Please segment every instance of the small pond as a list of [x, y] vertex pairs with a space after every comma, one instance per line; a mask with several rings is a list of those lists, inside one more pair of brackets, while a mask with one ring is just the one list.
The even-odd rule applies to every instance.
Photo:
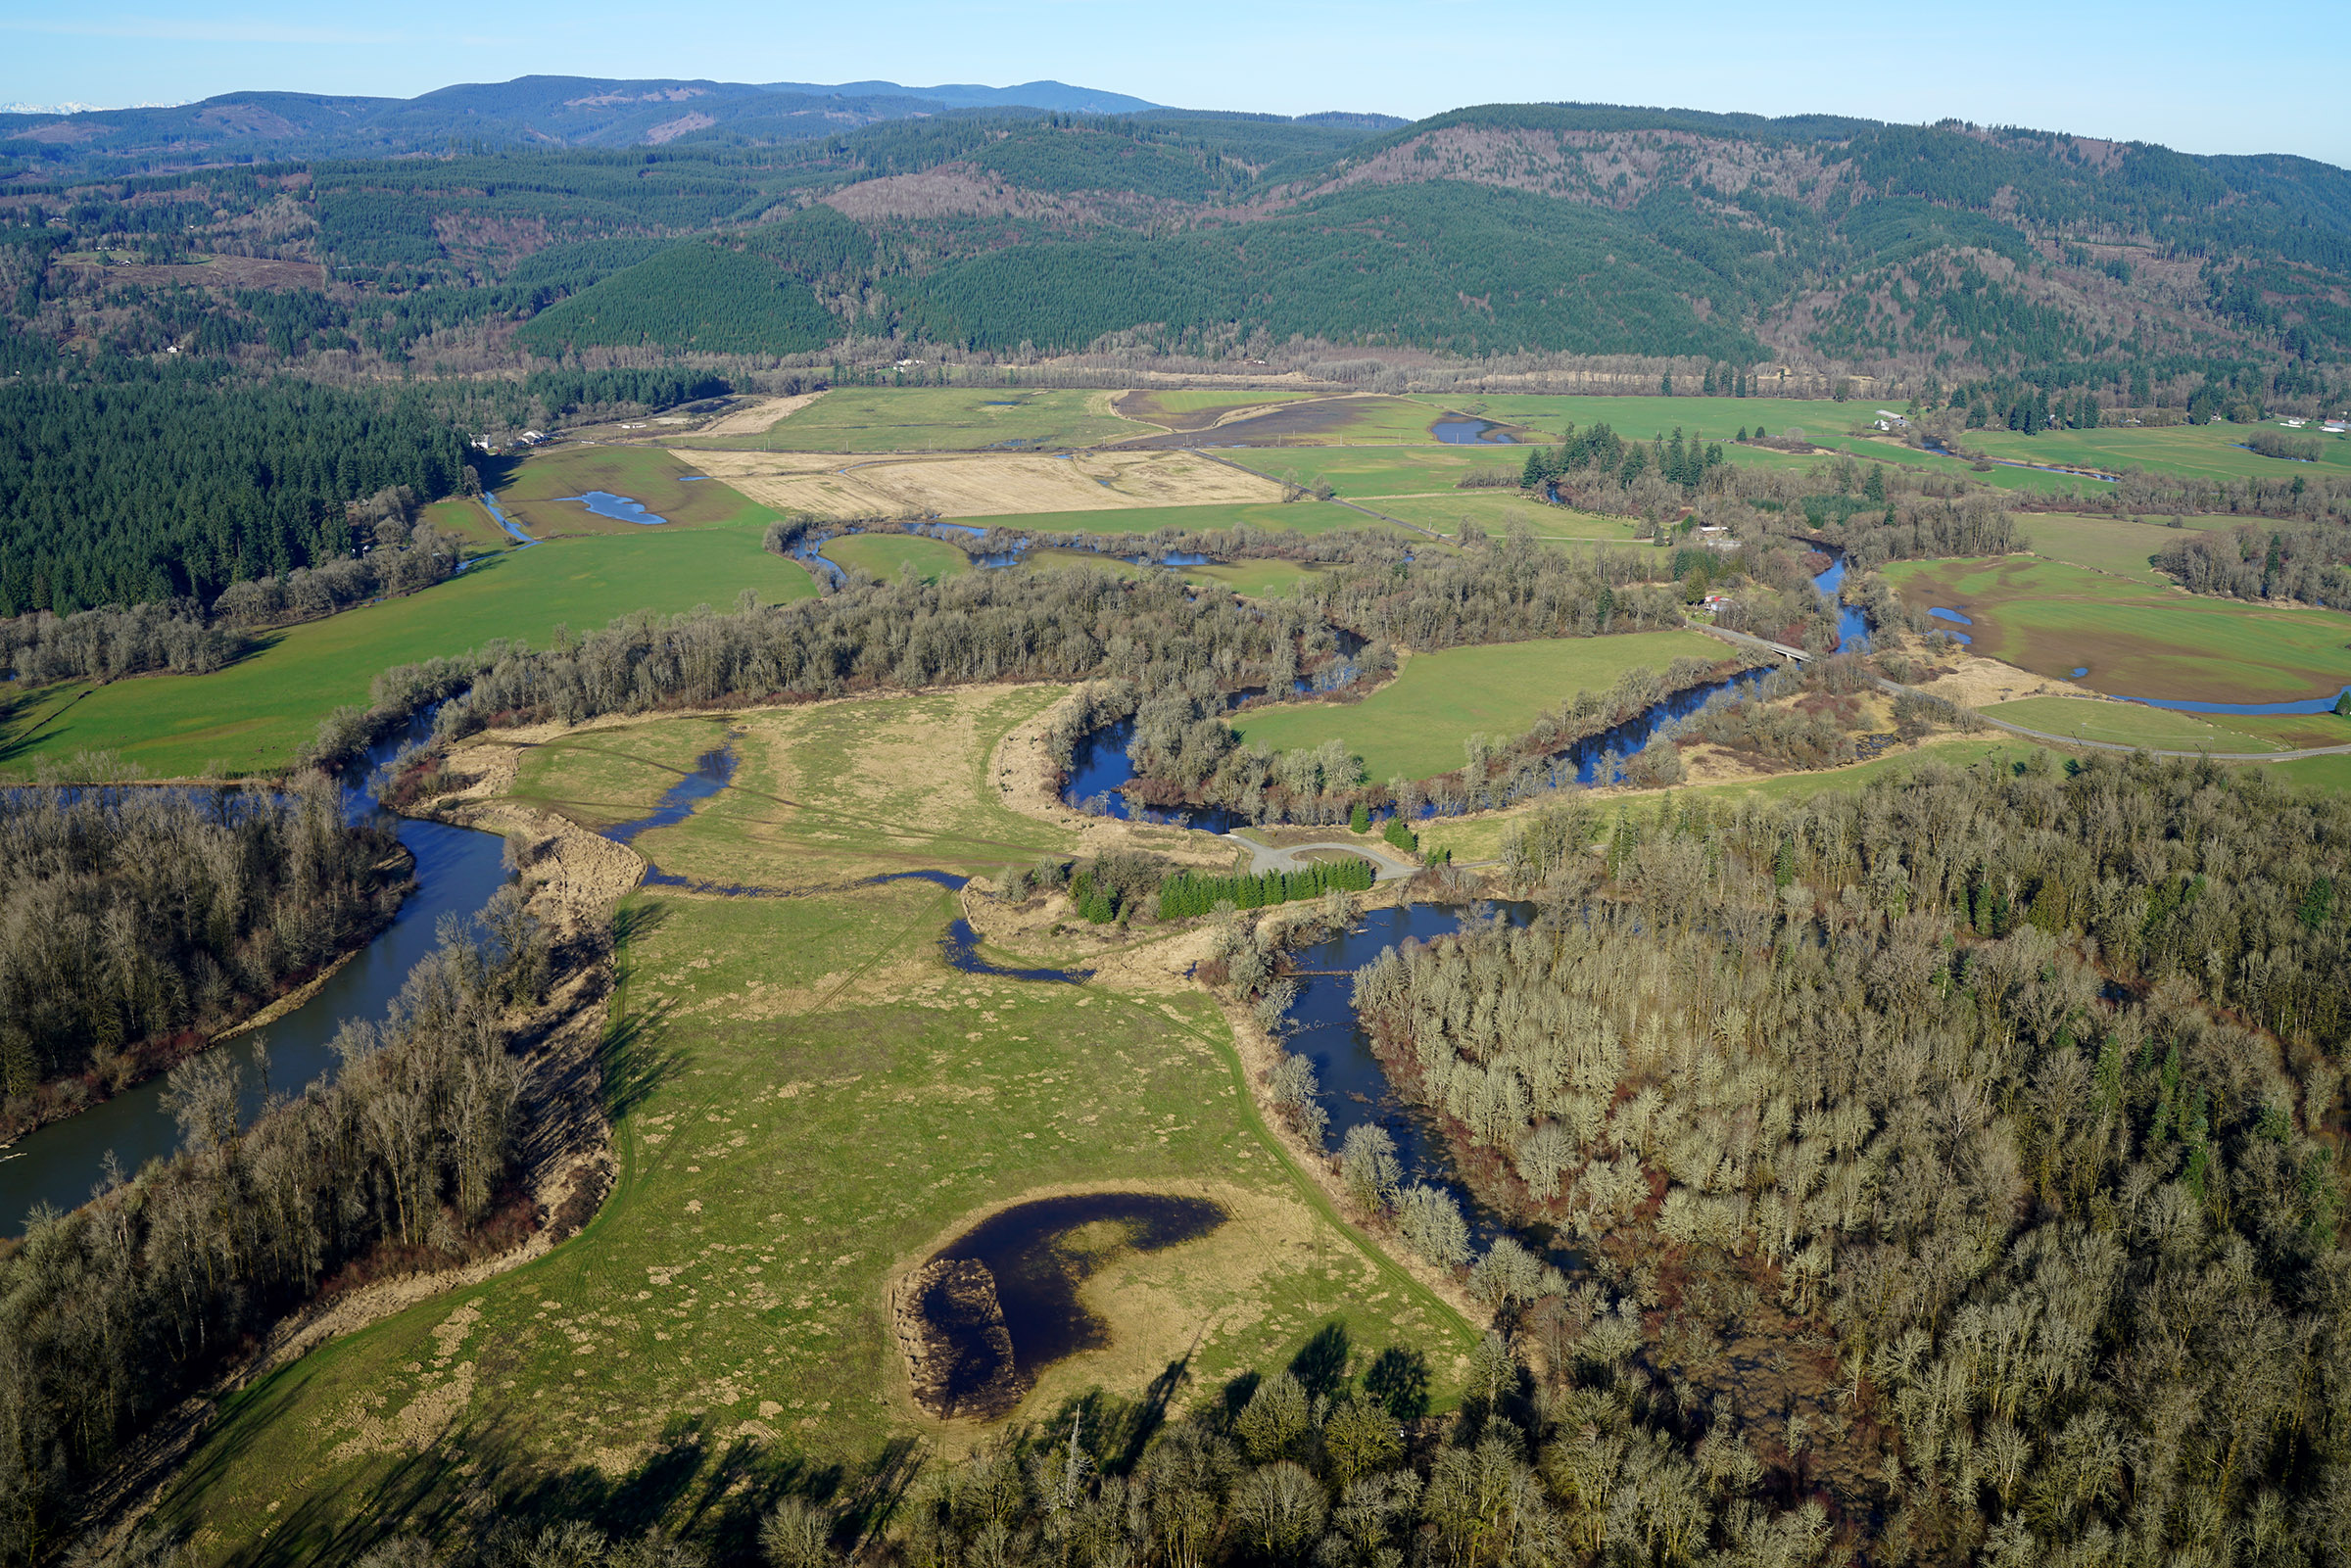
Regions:
[[1507, 428], [1493, 421], [1466, 416], [1437, 420], [1431, 427], [1432, 434], [1443, 444], [1511, 444]]
[[1108, 815], [1117, 819], [1179, 824], [1222, 833], [1250, 824], [1247, 816], [1219, 807], [1194, 807], [1168, 814], [1131, 805], [1121, 787], [1134, 777], [1133, 765], [1127, 752], [1135, 731], [1131, 718], [1091, 732], [1080, 739], [1075, 748], [1064, 801], [1076, 807], [1098, 798]]
[[590, 512], [603, 517], [648, 525], [664, 524], [669, 520], [651, 512], [643, 503], [624, 496], [599, 490], [563, 499], [582, 502]]

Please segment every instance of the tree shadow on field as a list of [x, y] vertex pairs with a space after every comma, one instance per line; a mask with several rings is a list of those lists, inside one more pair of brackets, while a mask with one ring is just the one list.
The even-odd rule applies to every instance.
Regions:
[[666, 1022], [671, 1004], [665, 999], [651, 1006], [633, 1009], [610, 1020], [597, 1050], [602, 1076], [601, 1092], [606, 1117], [616, 1122], [650, 1096], [658, 1087], [684, 1071], [685, 1052], [665, 1046]]
[[1288, 1368], [1313, 1398], [1333, 1399], [1348, 1381], [1348, 1368], [1352, 1354], [1351, 1340], [1343, 1324], [1333, 1321], [1317, 1331], [1294, 1356]]

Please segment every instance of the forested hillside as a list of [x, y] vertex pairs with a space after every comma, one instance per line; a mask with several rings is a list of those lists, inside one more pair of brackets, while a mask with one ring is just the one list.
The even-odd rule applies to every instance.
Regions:
[[1299, 346], [1556, 365], [1630, 356], [1655, 377], [1711, 367], [1761, 393], [1875, 374], [1909, 392], [1953, 389], [2057, 425], [2161, 405], [2321, 404], [2351, 389], [2351, 174], [2294, 157], [2208, 158], [2069, 134], [1555, 105], [1477, 107], [1388, 129], [1374, 116], [1261, 117], [1156, 110], [1113, 117], [983, 106], [795, 133], [727, 119], [654, 137], [644, 117], [787, 96], [714, 84], [608, 84], [601, 95], [552, 80], [508, 85], [520, 98], [598, 118], [600, 147], [552, 151], [475, 136], [439, 158], [374, 162], [299, 157], [92, 181], [72, 163], [21, 166], [0, 182], [0, 291], [13, 325], [0, 354], [14, 369], [52, 365], [56, 352], [194, 353], [339, 376], [521, 368], [585, 348], [888, 360], [918, 350], [1011, 359], [1110, 344], [1129, 353], [1259, 358]]

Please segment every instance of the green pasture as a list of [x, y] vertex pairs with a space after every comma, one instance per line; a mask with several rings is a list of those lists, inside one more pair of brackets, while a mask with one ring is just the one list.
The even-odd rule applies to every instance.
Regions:
[[639, 527], [632, 535], [558, 541], [489, 557], [457, 578], [407, 597], [370, 605], [264, 636], [260, 648], [227, 669], [202, 676], [154, 675], [100, 685], [67, 683], [12, 697], [0, 709], [0, 770], [22, 772], [35, 759], [90, 750], [114, 750], [157, 777], [193, 777], [214, 766], [232, 774], [264, 772], [284, 765], [333, 707], [369, 702], [369, 682], [386, 667], [462, 651], [502, 637], [544, 645], [557, 624], [585, 632], [639, 609], [679, 612], [703, 603], [729, 607], [746, 589], [768, 603], [815, 595], [815, 586], [803, 567], [763, 550], [758, 534], [739, 528], [677, 532]]
[[1242, 527], [1313, 533], [1382, 526], [1375, 517], [1330, 502], [1303, 500], [1124, 508], [980, 516], [957, 520], [978, 526], [1001, 528], [1019, 532], [1105, 535], [1152, 533], [1162, 529], [1207, 532]]
[[[2290, 479], [2296, 475], [2351, 475], [2351, 439], [2319, 434], [2314, 427], [2295, 432], [2274, 422], [2257, 425], [2219, 423], [2144, 428], [2118, 427], [2089, 430], [2049, 430], [2031, 436], [2004, 430], [1968, 431], [1966, 444], [1995, 457], [2033, 462], [2087, 465], [2117, 471], [2134, 465], [2147, 471], [2215, 479], [2246, 478]], [[2316, 463], [2263, 456], [2242, 448], [2253, 435], [2262, 433], [2317, 443], [2323, 456]]]
[[[984, 1434], [944, 1428], [912, 1410], [888, 1311], [892, 1280], [983, 1213], [1039, 1191], [1092, 1186], [1207, 1197], [1230, 1216], [1205, 1238], [1138, 1255], [1116, 1233], [1086, 1238], [1100, 1263], [1085, 1294], [1109, 1343], [1050, 1366], [1014, 1419], [1033, 1421], [1092, 1386], [1118, 1406], [1165, 1376], [1178, 1411], [1214, 1397], [1238, 1372], [1278, 1367], [1326, 1327], [1346, 1335], [1357, 1370], [1390, 1345], [1426, 1355], [1441, 1399], [1456, 1387], [1473, 1339], [1460, 1319], [1333, 1218], [1263, 1129], [1215, 1004], [1189, 985], [1144, 991], [958, 974], [938, 955], [956, 895], [920, 880], [845, 885], [842, 875], [921, 863], [969, 870], [1069, 847], [1061, 831], [997, 806], [988, 761], [996, 736], [1060, 693], [1029, 687], [742, 716], [738, 782], [648, 849], [663, 866], [724, 865], [733, 880], [774, 881], [807, 896], [756, 899], [639, 891], [618, 912], [618, 972], [604, 1049], [617, 1169], [613, 1190], [586, 1230], [523, 1268], [437, 1297], [319, 1350], [230, 1397], [162, 1507], [168, 1524], [196, 1533], [211, 1559], [274, 1566], [355, 1555], [392, 1521], [427, 1521], [452, 1544], [479, 1527], [466, 1500], [483, 1496], [633, 1533], [654, 1522], [705, 1532], [746, 1525], [778, 1492], [857, 1488], [905, 1440], [961, 1447]], [[633, 742], [596, 731], [560, 743], [530, 780], [541, 800], [610, 791], [605, 756]], [[721, 734], [710, 721], [665, 721], [646, 757], [688, 754]]]
[[1277, 559], [1247, 559], [1231, 562], [1182, 568], [1183, 580], [1195, 586], [1219, 585], [1244, 595], [1264, 597], [1285, 596], [1303, 583], [1321, 574], [1320, 568], [1303, 563]]
[[2150, 564], [2156, 553], [2187, 538], [2199, 526], [2228, 526], [2229, 519], [2183, 519], [2183, 528], [2176, 531], [2161, 523], [2083, 514], [2019, 514], [2015, 518], [2032, 552], [2047, 558], [2162, 587], [2172, 582]]
[[1779, 437], [1795, 426], [1812, 441], [1868, 428], [1881, 405], [1902, 413], [1907, 404], [1857, 397], [1847, 403], [1759, 397], [1639, 397], [1514, 394], [1469, 398], [1450, 405], [1481, 417], [1529, 426], [1539, 439], [1555, 444], [1567, 423], [1584, 430], [1605, 422], [1621, 438], [1646, 441], [1681, 427], [1685, 435], [1728, 443], [1744, 428], [1751, 432], [1760, 426]]
[[1524, 733], [1540, 714], [1573, 698], [1579, 690], [1609, 689], [1627, 669], [1663, 669], [1677, 657], [1720, 658], [1725, 645], [1702, 634], [1676, 630], [1455, 648], [1411, 657], [1395, 680], [1359, 703], [1288, 703], [1240, 714], [1235, 728], [1248, 745], [1282, 750], [1317, 747], [1335, 736], [1363, 759], [1367, 777], [1381, 783], [1399, 775], [1420, 780], [1463, 767], [1464, 739], [1480, 731], [1502, 740]]
[[1087, 447], [1124, 437], [1153, 433], [1154, 428], [1119, 417], [1111, 408], [1114, 392], [967, 388], [837, 388], [781, 419], [766, 432], [739, 437], [681, 438], [677, 446], [732, 450], [865, 452], [983, 450], [1014, 443], [1040, 448]]
[[2152, 584], [2026, 555], [1976, 561], [1893, 562], [1884, 571], [1912, 608], [1949, 607], [1970, 616], [1974, 651], [2048, 676], [2070, 679], [2074, 667], [2088, 667], [2077, 683], [2100, 691], [2141, 697], [2258, 704], [2330, 694], [2351, 679], [2351, 619], [2336, 611], [2287, 608], [2177, 593]]
[[2351, 755], [2335, 755], [2263, 765], [2276, 775], [2297, 785], [2334, 794], [2351, 794]]
[[[703, 478], [684, 460], [659, 448], [584, 445], [533, 452], [490, 484], [502, 507], [528, 533], [539, 539], [586, 534], [629, 535], [712, 525], [763, 525], [778, 515], [715, 479]], [[627, 497], [667, 520], [659, 526], [600, 515], [572, 498], [597, 490]]]
[[478, 499], [467, 498], [453, 498], [426, 505], [422, 517], [439, 531], [462, 541], [466, 555], [504, 550], [515, 543], [497, 522]]
[[1222, 453], [1229, 460], [1275, 479], [1309, 486], [1327, 481], [1341, 497], [1367, 499], [1456, 491], [1458, 480], [1472, 472], [1506, 476], [1514, 484], [1524, 465], [1525, 449], [1434, 445], [1422, 447], [1357, 447], [1260, 449]]
[[855, 534], [838, 537], [826, 543], [821, 553], [844, 569], [855, 568], [885, 581], [895, 581], [909, 566], [923, 582], [932, 583], [973, 570], [969, 555], [958, 547], [933, 539], [901, 535]]
[[1536, 538], [1549, 541], [1596, 541], [1626, 544], [1634, 539], [1636, 524], [1633, 519], [1604, 516], [1550, 504], [1519, 491], [1472, 490], [1423, 497], [1385, 497], [1366, 499], [1363, 504], [1408, 522], [1451, 536], [1459, 536], [1464, 518], [1486, 533], [1497, 537], [1521, 524]]

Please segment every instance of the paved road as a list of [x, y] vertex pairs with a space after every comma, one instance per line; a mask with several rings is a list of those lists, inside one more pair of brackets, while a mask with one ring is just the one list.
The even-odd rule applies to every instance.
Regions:
[[[2249, 752], [2227, 752], [2192, 750], [2167, 750], [2093, 740], [2035, 730], [2000, 719], [1980, 710], [1973, 710], [1986, 723], [2008, 733], [2051, 743], [2128, 753], [2142, 750], [2159, 757], [2189, 758], [2209, 756], [2215, 760], [2261, 762], [2279, 762], [2351, 753], [2351, 743], [2291, 750]], [[1816, 656], [1802, 649], [1715, 627], [1701, 626], [1694, 628], [1731, 643], [1758, 651], [1766, 651], [1801, 664]], [[1881, 678], [1877, 683], [1880, 689], [1895, 695], [1909, 689]]]
[[1412, 877], [1421, 868], [1405, 860], [1377, 840], [1337, 840], [1271, 847], [1234, 833], [1223, 835], [1251, 852], [1250, 875], [1262, 875], [1269, 872], [1290, 872], [1302, 869], [1308, 862], [1302, 858], [1307, 851], [1319, 849], [1341, 851], [1372, 861], [1376, 869], [1376, 881]]

